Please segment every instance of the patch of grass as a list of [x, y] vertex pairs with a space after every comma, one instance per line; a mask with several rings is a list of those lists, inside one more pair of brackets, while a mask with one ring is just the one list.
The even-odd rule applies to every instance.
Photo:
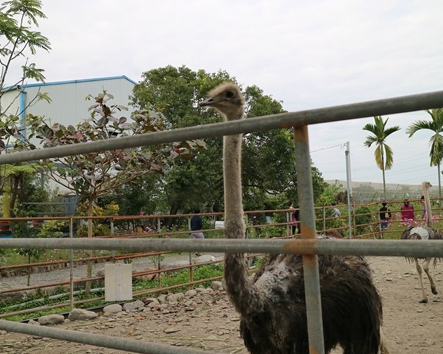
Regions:
[[[223, 275], [223, 264], [215, 264], [213, 265], [206, 265], [202, 266], [194, 267], [193, 274], [193, 280], [196, 281], [215, 277]], [[162, 273], [162, 286], [167, 287], [174, 286], [190, 282], [190, 271], [186, 269], [184, 270]], [[153, 280], [137, 278], [133, 280], [133, 288], [135, 292], [137, 290], [154, 289], [158, 287], [158, 280], [153, 278]], [[186, 289], [186, 287], [179, 287], [173, 291], [182, 291]], [[206, 286], [210, 285], [210, 282], [203, 282], [202, 285]]]
[[[10, 306], [15, 305], [19, 305], [13, 311], [20, 311], [42, 306], [46, 305], [50, 306], [65, 302], [69, 300], [69, 294], [62, 291], [70, 291], [61, 287], [59, 291], [64, 295], [56, 299], [51, 299], [49, 295], [44, 291], [40, 291], [23, 299], [11, 301], [5, 301], [0, 304], [0, 314], [11, 312]], [[198, 266], [194, 268], [193, 277], [194, 281], [211, 278], [223, 275], [223, 264], [210, 265]], [[168, 287], [178, 285], [185, 283], [190, 282], [190, 274], [189, 270], [176, 271], [163, 273], [162, 278], [162, 287]], [[6, 319], [13, 321], [22, 321], [50, 314], [57, 314], [69, 312], [69, 306], [59, 308], [34, 312], [27, 314], [10, 316]], [[154, 289], [158, 287], [158, 283], [157, 279], [150, 280], [146, 279], [135, 278], [133, 281], [133, 291], [149, 289]], [[86, 296], [82, 293], [74, 297], [74, 301], [78, 301], [96, 298], [104, 295], [104, 291], [99, 291]], [[76, 305], [77, 308], [90, 308], [96, 306], [102, 306], [107, 303], [101, 299], [96, 301], [88, 302], [84, 304]], [[184, 291], [187, 287], [176, 287], [172, 292]], [[210, 281], [201, 283], [204, 286], [210, 286]]]
[[[0, 265], [6, 265], [10, 266], [12, 265], [27, 264], [28, 262], [28, 257], [19, 253], [17, 249], [7, 249], [4, 253], [1, 259], [2, 259]], [[65, 260], [69, 259], [69, 250], [52, 250], [48, 249], [43, 252], [40, 257], [42, 262], [52, 261]], [[77, 258], [77, 254], [79, 256], [78, 258], [84, 257], [84, 251], [75, 251], [74, 257]]]
[[69, 311], [69, 306], [65, 306], [67, 307], [55, 308], [57, 309], [52, 309], [41, 311], [34, 312], [29, 314], [17, 315], [12, 316], [4, 318], [7, 320], [14, 321], [18, 322], [32, 319], [47, 315], [54, 314], [59, 314], [64, 313]]

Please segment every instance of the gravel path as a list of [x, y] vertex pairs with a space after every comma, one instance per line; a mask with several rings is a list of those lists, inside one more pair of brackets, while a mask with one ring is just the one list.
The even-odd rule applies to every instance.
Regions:
[[[248, 354], [239, 335], [239, 318], [226, 297], [226, 293], [222, 291], [190, 299], [186, 299], [176, 305], [133, 313], [123, 313], [114, 317], [99, 316], [96, 320], [86, 322], [78, 321], [64, 324], [56, 327], [98, 334], [161, 343], [233, 354]], [[392, 354], [443, 354], [442, 318], [443, 308], [443, 298], [441, 294], [431, 295], [428, 281], [424, 280], [430, 301], [426, 304], [418, 303], [422, 296], [414, 264], [408, 264], [402, 257], [370, 257], [369, 261], [374, 271], [374, 280], [383, 299], [384, 319], [384, 332], [389, 342]], [[70, 354], [94, 353], [101, 354], [122, 354], [126, 352], [11, 333], [0, 333], [0, 353], [8, 353], [37, 354], [35, 353]], [[439, 292], [443, 292], [443, 267], [441, 263], [432, 272]], [[340, 354], [344, 352], [340, 349], [336, 349], [331, 354]]]

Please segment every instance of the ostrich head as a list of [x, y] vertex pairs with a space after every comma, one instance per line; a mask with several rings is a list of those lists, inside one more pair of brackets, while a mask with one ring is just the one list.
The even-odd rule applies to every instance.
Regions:
[[235, 85], [231, 83], [224, 83], [210, 91], [207, 95], [208, 98], [200, 103], [200, 106], [209, 106], [214, 108], [218, 110], [228, 121], [242, 119], [243, 117], [243, 106], [245, 101], [241, 92], [239, 88]]
[[424, 192], [426, 191], [428, 192], [430, 188], [431, 187], [432, 187], [431, 183], [426, 181], [424, 182], [422, 182], [422, 188]]

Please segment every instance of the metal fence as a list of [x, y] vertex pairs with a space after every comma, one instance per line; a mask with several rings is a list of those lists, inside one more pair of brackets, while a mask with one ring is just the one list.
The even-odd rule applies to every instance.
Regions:
[[[218, 279], [223, 276], [193, 277], [199, 268], [210, 265], [214, 267], [224, 261], [219, 253], [209, 261], [207, 257], [202, 260], [190, 252], [186, 260], [187, 264], [170, 262], [176, 254], [169, 252], [145, 252], [116, 254], [115, 250], [106, 255], [91, 255], [87, 257], [79, 250], [77, 254], [71, 252], [55, 259], [52, 253], [49, 258], [42, 257], [42, 261], [38, 261], [9, 265], [4, 262], [0, 267], [0, 276], [8, 278], [22, 275], [28, 277], [26, 286], [18, 280], [5, 288], [0, 287], [0, 301], [6, 305], [0, 313], [0, 318], [8, 318], [19, 315], [30, 317], [36, 312], [57, 308], [66, 309], [104, 301], [103, 290], [105, 276], [102, 270], [90, 277], [78, 274], [74, 275], [74, 265], [79, 266], [88, 262], [100, 265], [105, 262], [149, 262], [149, 266], [145, 265], [143, 269], [133, 270], [132, 280], [139, 283], [133, 290], [133, 297], [146, 296], [185, 287], [193, 288], [197, 285]], [[143, 215], [128, 216], [94, 216], [93, 221], [109, 227], [109, 234], [96, 235], [95, 238], [190, 238], [190, 219], [195, 214], [156, 215]], [[277, 210], [261, 210], [245, 211], [246, 231], [246, 238], [281, 238], [299, 238], [301, 234], [293, 234], [294, 226], [292, 219], [293, 209], [281, 209]], [[358, 213], [359, 209], [353, 211], [351, 223], [353, 227], [352, 233], [354, 238], [385, 238], [379, 227], [378, 207], [373, 205], [364, 205], [363, 213]], [[317, 233], [338, 237], [348, 234], [347, 216], [331, 216], [333, 206], [315, 207]], [[73, 217], [41, 217], [13, 218], [9, 220], [15, 224], [22, 223], [30, 224], [37, 229], [46, 222], [59, 221], [66, 223], [64, 233], [55, 231], [58, 237], [81, 236], [81, 231], [78, 235], [74, 226], [84, 221], [86, 217], [77, 216]], [[224, 214], [220, 212], [198, 214], [204, 219], [204, 232], [206, 238], [223, 238], [222, 224], [217, 222]], [[43, 283], [31, 281], [31, 274], [48, 271], [52, 269], [65, 269], [67, 274], [63, 280]], [[26, 309], [21, 309], [20, 304], [6, 304], [11, 299], [24, 292], [31, 298], [37, 294], [41, 297]], [[188, 272], [189, 278], [174, 285], [164, 284], [170, 273], [176, 271]], [[390, 226], [391, 235], [403, 231], [402, 222], [395, 213]], [[92, 282], [94, 287], [86, 300], [82, 298], [85, 282]], [[177, 228], [171, 229], [162, 226], [168, 218], [176, 221]], [[259, 254], [248, 254], [248, 260], [250, 267]], [[140, 284], [144, 279], [151, 279], [150, 285]], [[162, 262], [165, 255], [169, 259], [169, 264]], [[50, 304], [44, 305], [45, 297], [51, 300]], [[22, 302], [29, 304], [30, 299], [26, 298]], [[347, 205], [337, 205], [344, 210]], [[400, 223], [400, 228], [395, 226]]]
[[[436, 108], [443, 106], [443, 91], [386, 99], [292, 113], [287, 113], [243, 120], [227, 122], [108, 140], [11, 154], [0, 156], [0, 164], [46, 159], [83, 153], [153, 145], [193, 139], [293, 127], [296, 154], [299, 201], [301, 212], [302, 240], [202, 240], [128, 239], [124, 240], [104, 239], [0, 239], [0, 248], [25, 248], [96, 249], [146, 251], [158, 250], [165, 251], [214, 251], [232, 253], [244, 252], [253, 253], [287, 253], [302, 254], [304, 259], [305, 285], [310, 353], [324, 353], [318, 261], [317, 254], [354, 254], [388, 256], [443, 257], [443, 243], [436, 241], [423, 242], [417, 241], [393, 241], [381, 240], [376, 242], [364, 240], [316, 240], [315, 235], [315, 222], [309, 148], [308, 125]], [[142, 343], [121, 338], [112, 338], [51, 328], [37, 327], [0, 320], [0, 329], [95, 345], [139, 353], [196, 353], [196, 349], [192, 350], [148, 343]]]

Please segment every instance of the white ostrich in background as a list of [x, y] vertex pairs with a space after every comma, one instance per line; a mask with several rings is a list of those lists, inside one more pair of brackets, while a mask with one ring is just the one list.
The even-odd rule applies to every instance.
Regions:
[[[426, 211], [426, 226], [412, 226], [407, 228], [402, 234], [401, 239], [416, 240], [420, 240], [427, 241], [425, 240], [443, 239], [442, 233], [438, 229], [433, 228], [431, 204], [429, 194], [429, 190], [432, 185], [428, 182], [423, 182], [422, 185]], [[433, 260], [434, 267], [437, 261], [437, 258], [424, 258], [423, 268], [429, 280], [432, 293], [437, 294], [438, 293], [433, 279], [430, 274], [429, 269], [430, 262]], [[427, 304], [428, 300], [423, 284], [422, 273], [422, 268], [419, 262], [419, 258], [407, 258], [409, 262], [415, 261], [422, 291], [422, 299], [418, 302]]]
[[[233, 305], [240, 315], [240, 331], [246, 346], [252, 354], [308, 354], [309, 350], [304, 282], [303, 260], [301, 255], [269, 255], [251, 281], [248, 276], [244, 253], [225, 255], [225, 277], [227, 292]], [[364, 257], [320, 255], [319, 260], [320, 283], [324, 333], [325, 352], [329, 353], [335, 346], [340, 345], [344, 350], [344, 354], [389, 354], [381, 331], [382, 317], [382, 304], [380, 296], [372, 280], [372, 272]], [[242, 134], [224, 136], [223, 157], [225, 212], [225, 238], [245, 238], [245, 227], [243, 219], [241, 172], [241, 156]], [[200, 103], [201, 106], [210, 106], [218, 110], [229, 121], [244, 119], [244, 99], [238, 87], [230, 83], [225, 83], [208, 92], [208, 99]]]

